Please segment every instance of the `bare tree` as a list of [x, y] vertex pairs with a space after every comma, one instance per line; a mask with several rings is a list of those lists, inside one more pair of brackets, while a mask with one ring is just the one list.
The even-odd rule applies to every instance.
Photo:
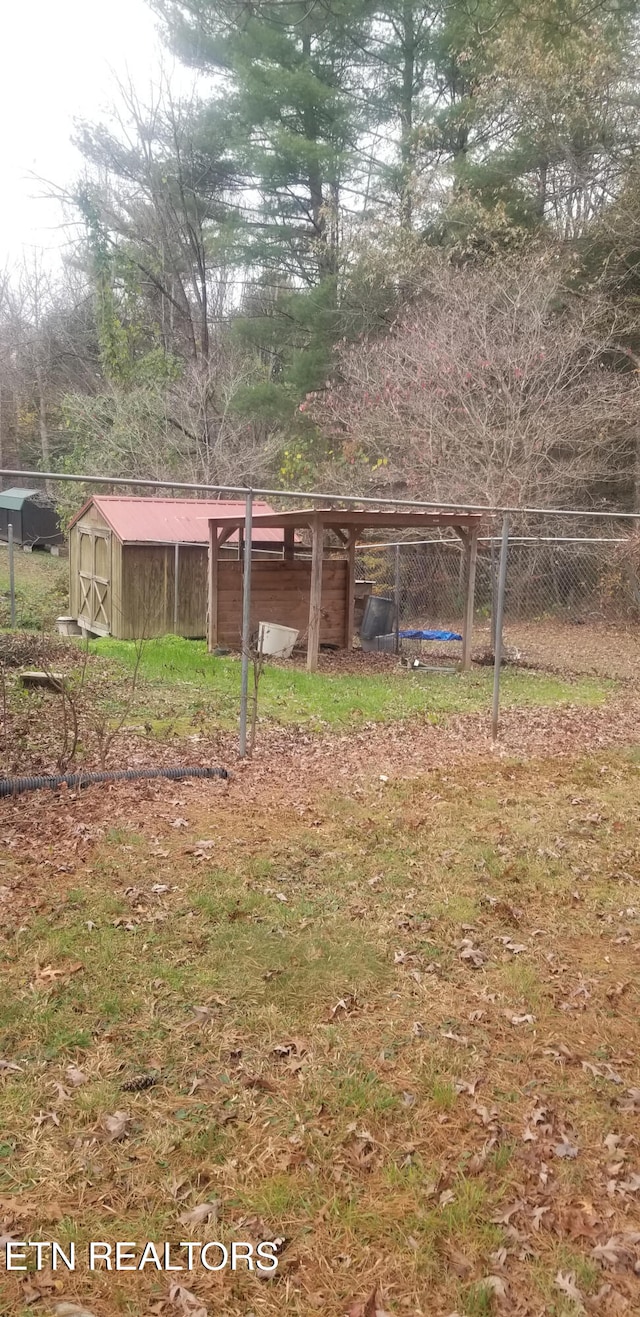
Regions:
[[397, 322], [389, 335], [339, 348], [337, 359], [339, 384], [303, 402], [353, 472], [354, 485], [382, 488], [402, 479], [411, 494], [436, 499], [520, 504], [607, 497], [625, 480], [640, 434], [640, 394], [637, 375], [618, 369], [624, 358], [616, 340], [615, 315], [603, 316], [601, 305], [567, 292], [565, 273], [556, 257], [539, 254], [475, 267], [456, 268], [440, 260], [434, 262], [427, 291]]
[[272, 469], [279, 447], [278, 438], [266, 432], [263, 423], [246, 416], [237, 405], [243, 389], [254, 380], [257, 366], [216, 333], [206, 370], [200, 362], [185, 362], [180, 373], [172, 380], [151, 380], [123, 389], [114, 383], [108, 383], [95, 395], [75, 391], [65, 399], [65, 417], [83, 452], [83, 468], [89, 473], [163, 479], [173, 478], [221, 484], [263, 484]]
[[207, 363], [210, 353], [212, 322], [221, 318], [228, 298], [229, 267], [219, 229], [228, 220], [230, 177], [222, 143], [219, 157], [198, 148], [193, 123], [200, 107], [195, 97], [177, 102], [164, 77], [146, 105], [140, 100], [132, 84], [118, 84], [119, 100], [110, 124], [81, 125], [76, 141], [92, 170], [70, 201], [98, 219], [103, 239], [114, 256], [124, 256], [136, 274], [154, 326], [160, 326], [164, 351]]
[[54, 275], [46, 265], [41, 252], [36, 251], [0, 278], [0, 454], [7, 466], [25, 461], [49, 469], [69, 438], [63, 431], [62, 399], [69, 388], [93, 391], [96, 386], [96, 336], [92, 321], [90, 297], [86, 282], [72, 266], [64, 267]]
[[11, 467], [17, 463], [17, 396], [18, 368], [15, 337], [15, 318], [13, 300], [13, 292], [10, 271], [6, 268], [0, 275], [0, 466]]

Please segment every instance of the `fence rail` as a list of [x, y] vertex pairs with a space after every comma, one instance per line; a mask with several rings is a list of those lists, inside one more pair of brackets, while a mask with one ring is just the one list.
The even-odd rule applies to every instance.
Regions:
[[582, 509], [564, 509], [530, 506], [516, 507], [469, 503], [421, 500], [345, 494], [338, 491], [322, 492], [221, 485], [150, 478], [116, 477], [105, 475], [34, 471], [0, 468], [0, 482], [7, 478], [25, 480], [45, 486], [54, 483], [66, 482], [126, 489], [141, 489], [152, 488], [208, 495], [245, 497], [250, 493], [256, 498], [293, 499], [303, 503], [323, 501], [328, 505], [339, 504], [350, 506], [386, 507], [479, 512], [491, 515], [506, 513], [537, 517], [595, 518], [636, 522], [640, 521], [640, 511], [627, 511]]

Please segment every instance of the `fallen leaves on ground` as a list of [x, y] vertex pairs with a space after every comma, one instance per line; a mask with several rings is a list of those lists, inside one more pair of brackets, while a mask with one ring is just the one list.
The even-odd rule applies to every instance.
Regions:
[[381, 1289], [376, 1287], [365, 1300], [355, 1299], [350, 1302], [346, 1310], [346, 1317], [392, 1317], [385, 1308], [383, 1295]]
[[101, 1125], [106, 1137], [110, 1141], [118, 1141], [125, 1138], [127, 1133], [130, 1122], [130, 1117], [128, 1112], [123, 1110], [118, 1110], [111, 1114], [105, 1114], [101, 1120]]
[[[483, 761], [456, 767], [449, 729], [419, 732], [421, 748], [447, 764], [418, 778], [413, 746], [392, 734], [388, 748], [374, 728], [332, 762], [332, 796], [314, 794], [327, 780], [326, 746], [292, 738], [286, 763], [247, 765], [221, 805], [203, 786], [165, 785], [32, 803], [40, 837], [23, 801], [8, 805], [12, 884], [20, 880], [21, 933], [6, 938], [8, 981], [23, 1015], [10, 1027], [0, 1081], [14, 1103], [17, 1137], [5, 1163], [34, 1189], [21, 1219], [3, 1207], [6, 1234], [33, 1237], [42, 1220], [43, 1180], [57, 1186], [62, 1214], [78, 1220], [84, 1211], [107, 1232], [116, 1218], [139, 1230], [152, 1203], [166, 1229], [198, 1233], [219, 1214], [229, 1238], [290, 1238], [274, 1282], [238, 1273], [235, 1291], [203, 1273], [156, 1302], [147, 1274], [135, 1278], [146, 1310], [173, 1317], [296, 1309], [361, 1317], [413, 1311], [428, 1291], [434, 1312], [473, 1311], [473, 1302], [528, 1317], [548, 1303], [575, 1304], [608, 1317], [632, 1308], [640, 1258], [635, 1130], [640, 1103], [634, 1033], [638, 1006], [634, 938], [617, 939], [619, 927], [635, 928], [640, 853], [629, 825], [637, 815], [637, 776], [632, 760], [599, 752], [578, 761]], [[366, 792], [371, 747], [398, 763], [406, 750], [408, 776], [385, 785], [383, 813]], [[34, 964], [56, 972], [83, 960], [84, 975], [58, 976], [33, 995]], [[116, 1278], [95, 1276], [95, 1311], [107, 1314]], [[185, 840], [216, 835], [201, 864], [183, 853]], [[49, 1019], [61, 1026], [58, 1052], [48, 1056]], [[128, 1111], [117, 1110], [118, 1092], [134, 1082]], [[155, 1075], [163, 1081], [147, 1089], [125, 1077]], [[549, 726], [542, 717], [529, 744], [540, 744]], [[189, 828], [171, 829], [178, 813]]]

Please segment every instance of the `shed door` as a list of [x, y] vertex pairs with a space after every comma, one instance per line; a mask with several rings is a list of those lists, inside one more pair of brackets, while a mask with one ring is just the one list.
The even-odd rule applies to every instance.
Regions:
[[89, 630], [102, 634], [109, 634], [111, 629], [111, 584], [110, 579], [111, 545], [110, 531], [92, 527], [80, 527], [79, 532], [79, 580], [80, 596], [78, 622]]

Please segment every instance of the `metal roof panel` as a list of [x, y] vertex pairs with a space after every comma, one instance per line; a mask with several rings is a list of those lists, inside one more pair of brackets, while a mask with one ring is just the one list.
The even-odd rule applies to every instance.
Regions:
[[7, 509], [20, 510], [27, 499], [33, 497], [37, 494], [37, 490], [20, 488], [16, 487], [0, 492], [0, 507]]
[[[124, 543], [157, 543], [209, 544], [209, 518], [245, 515], [245, 503], [240, 501], [122, 497], [114, 495], [94, 495], [70, 524], [75, 524], [91, 504], [102, 515], [116, 535]], [[261, 531], [260, 541], [282, 545], [284, 536], [282, 528], [269, 527]], [[254, 509], [257, 515], [272, 515], [273, 510], [268, 503], [254, 502]], [[238, 542], [237, 530], [230, 540]]]

